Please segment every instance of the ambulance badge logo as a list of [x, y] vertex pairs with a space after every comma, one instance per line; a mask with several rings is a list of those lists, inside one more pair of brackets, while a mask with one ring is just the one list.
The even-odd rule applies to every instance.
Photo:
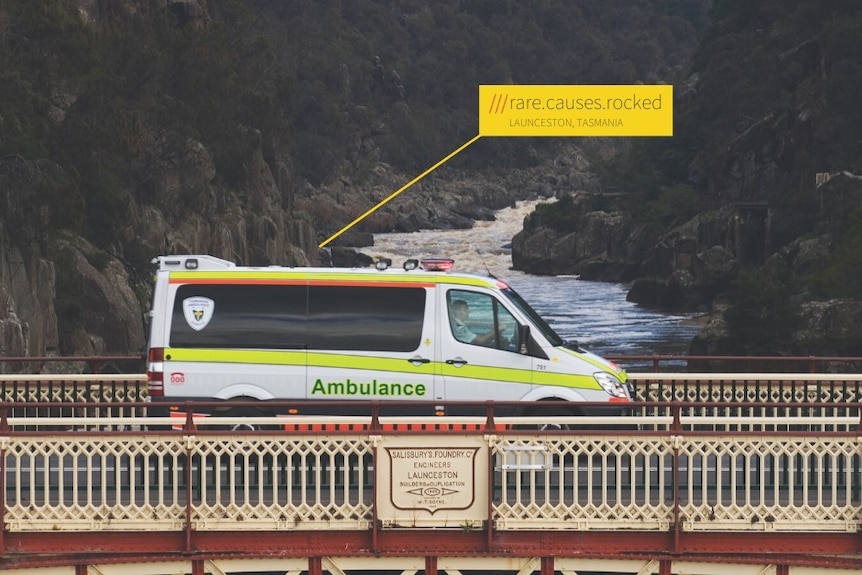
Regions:
[[195, 331], [199, 331], [205, 328], [211, 320], [214, 312], [215, 303], [212, 299], [200, 296], [186, 298], [183, 302], [183, 308], [184, 316], [189, 326]]

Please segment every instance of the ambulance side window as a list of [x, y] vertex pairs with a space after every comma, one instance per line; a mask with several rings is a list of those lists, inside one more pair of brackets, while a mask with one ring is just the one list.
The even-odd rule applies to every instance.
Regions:
[[517, 321], [505, 307], [495, 298], [487, 294], [463, 290], [449, 290], [447, 294], [447, 306], [450, 329], [454, 338], [460, 342], [503, 350], [516, 351], [518, 347], [518, 338]]
[[306, 340], [306, 286], [254, 285], [189, 284], [180, 286], [176, 291], [171, 322], [170, 347], [179, 347], [261, 349], [295, 349], [304, 347]]
[[390, 352], [411, 352], [417, 350], [421, 344], [427, 294], [425, 288], [416, 286], [394, 287], [372, 286], [319, 286], [311, 285], [309, 293], [309, 326], [308, 349], [373, 351]]

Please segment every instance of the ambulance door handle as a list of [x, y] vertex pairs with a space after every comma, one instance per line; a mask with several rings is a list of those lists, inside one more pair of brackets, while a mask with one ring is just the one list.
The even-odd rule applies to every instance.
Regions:
[[455, 357], [457, 358], [445, 360], [447, 364], [452, 365], [459, 368], [468, 363], [468, 362], [460, 357]]
[[417, 366], [422, 364], [426, 364], [431, 362], [431, 360], [429, 359], [417, 356], [406, 360], [408, 361], [414, 365]]

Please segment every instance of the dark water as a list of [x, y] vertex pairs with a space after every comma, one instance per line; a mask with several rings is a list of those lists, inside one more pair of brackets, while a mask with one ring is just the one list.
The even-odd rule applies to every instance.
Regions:
[[617, 355], [686, 354], [691, 340], [700, 329], [693, 316], [657, 312], [626, 301], [627, 288], [619, 284], [583, 281], [573, 277], [548, 277], [530, 276], [513, 272], [507, 280], [552, 326], [563, 338], [577, 340], [582, 346], [600, 355]]

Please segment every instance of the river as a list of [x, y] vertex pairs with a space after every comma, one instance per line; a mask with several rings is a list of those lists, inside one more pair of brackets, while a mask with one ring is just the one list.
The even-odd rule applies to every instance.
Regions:
[[375, 234], [373, 247], [359, 250], [370, 256], [391, 258], [394, 266], [399, 266], [406, 258], [449, 257], [455, 259], [455, 270], [494, 276], [505, 281], [519, 292], [554, 328], [565, 339], [577, 340], [583, 347], [603, 356], [665, 354], [687, 354], [690, 339], [698, 332], [699, 324], [693, 315], [656, 312], [626, 301], [627, 287], [621, 284], [585, 281], [573, 276], [535, 276], [511, 270], [511, 238], [521, 230], [524, 217], [533, 211], [537, 201], [525, 201], [496, 213], [496, 220], [476, 222], [473, 228], [466, 230], [427, 230], [411, 233]]

